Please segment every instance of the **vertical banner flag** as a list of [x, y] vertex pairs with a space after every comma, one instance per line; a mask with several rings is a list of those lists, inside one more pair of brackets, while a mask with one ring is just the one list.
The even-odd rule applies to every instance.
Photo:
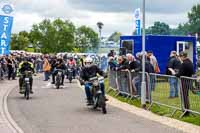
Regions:
[[11, 16], [13, 11], [13, 9], [12, 5], [5, 3], [1, 3], [0, 6], [0, 55], [8, 55], [10, 52], [10, 46], [11, 32], [13, 21], [13, 16]]
[[135, 10], [134, 15], [136, 27], [136, 35], [141, 35], [141, 25], [140, 12], [140, 8], [139, 8]]

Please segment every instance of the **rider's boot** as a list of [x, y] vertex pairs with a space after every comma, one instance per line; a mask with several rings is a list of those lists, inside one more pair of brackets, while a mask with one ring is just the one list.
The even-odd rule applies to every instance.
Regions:
[[22, 94], [24, 93], [23, 86], [22, 88], [23, 84], [23, 81], [20, 77], [19, 82], [19, 93]]
[[56, 76], [52, 75], [52, 80], [51, 84], [55, 84], [55, 77]]
[[32, 89], [32, 86], [30, 89], [30, 93], [33, 94], [34, 93]]
[[19, 93], [22, 94], [24, 93], [24, 91], [22, 87], [19, 88]]
[[64, 85], [64, 75], [62, 78], [61, 85]]
[[93, 100], [90, 98], [91, 99], [87, 99], [87, 106], [90, 106], [94, 104]]

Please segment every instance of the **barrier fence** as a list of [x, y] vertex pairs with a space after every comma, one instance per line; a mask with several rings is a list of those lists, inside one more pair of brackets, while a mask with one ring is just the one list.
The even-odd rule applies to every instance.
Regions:
[[182, 105], [184, 110], [184, 114], [182, 116], [186, 113], [188, 112], [197, 113], [195, 114], [200, 114], [200, 80], [196, 78], [182, 77], [180, 78], [180, 82], [182, 94], [183, 105]]
[[[180, 117], [184, 116], [187, 112], [196, 113], [196, 114], [200, 114], [200, 81], [196, 78], [192, 78], [184, 77], [178, 78], [174, 76], [158, 74], [150, 73], [151, 74], [145, 73], [146, 85], [146, 101], [150, 104], [149, 109], [151, 109], [152, 105], [155, 104], [165, 106], [174, 109], [172, 115], [174, 115], [176, 111], [183, 111], [183, 113]], [[122, 94], [128, 97], [130, 97], [130, 100], [134, 98], [140, 98], [141, 96], [141, 91], [142, 73], [130, 72], [129, 70], [117, 71], [111, 71], [110, 69], [109, 74], [109, 90], [112, 89], [116, 91], [117, 95]]]
[[109, 90], [108, 91], [112, 90], [110, 89], [117, 90], [118, 90], [117, 79], [117, 72], [115, 71], [109, 71], [108, 75], [109, 81]]
[[127, 95], [127, 97], [131, 95], [132, 93], [132, 89], [130, 81], [130, 72], [126, 70], [122, 70], [124, 71], [117, 71], [117, 80], [118, 90], [118, 94], [123, 94]]
[[151, 74], [153, 73], [149, 74], [150, 82], [151, 97], [151, 101], [152, 101], [150, 106], [149, 109], [151, 108], [153, 104], [163, 105], [164, 106], [169, 107], [173, 109], [174, 109], [172, 115], [178, 110], [182, 110], [181, 104], [182, 106], [181, 99], [181, 94], [179, 85], [179, 81], [177, 77], [173, 76], [157, 74]]

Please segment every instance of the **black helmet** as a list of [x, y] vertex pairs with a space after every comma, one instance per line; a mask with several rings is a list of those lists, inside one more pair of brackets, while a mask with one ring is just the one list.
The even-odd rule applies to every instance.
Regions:
[[64, 62], [63, 61], [63, 60], [64, 59], [60, 58], [56, 60], [60, 63]]

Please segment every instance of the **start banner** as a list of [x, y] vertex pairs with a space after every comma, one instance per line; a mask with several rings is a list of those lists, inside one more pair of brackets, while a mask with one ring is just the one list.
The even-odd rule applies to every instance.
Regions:
[[0, 54], [3, 55], [7, 55], [9, 54], [10, 46], [11, 32], [13, 21], [13, 17], [9, 16], [1, 16], [0, 14]]
[[13, 17], [12, 15], [13, 9], [12, 5], [7, 3], [3, 3], [3, 5], [1, 2], [0, 7], [0, 11], [1, 9], [0, 14], [0, 55], [8, 55], [10, 52], [10, 47], [11, 33], [13, 22]]

